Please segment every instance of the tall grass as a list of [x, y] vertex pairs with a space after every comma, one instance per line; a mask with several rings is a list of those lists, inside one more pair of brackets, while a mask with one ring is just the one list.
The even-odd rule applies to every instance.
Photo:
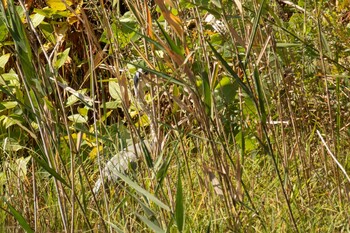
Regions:
[[[341, 4], [307, 1], [299, 6], [286, 1], [143, 1], [139, 0], [72, 2], [67, 1], [27, 2], [7, 0], [1, 3], [0, 109], [1, 181], [0, 230], [17, 231], [19, 227], [28, 232], [239, 232], [329, 232], [349, 230], [349, 196], [348, 163], [349, 117], [348, 53], [347, 27], [341, 24], [331, 26], [346, 8]], [[149, 150], [144, 146], [136, 168], [130, 167], [127, 173], [117, 172], [120, 179], [112, 183], [105, 181], [99, 194], [92, 191], [94, 183], [103, 173], [104, 166], [109, 159], [128, 146], [146, 140], [155, 142]], [[143, 105], [134, 94], [133, 76], [140, 67], [143, 71]]]

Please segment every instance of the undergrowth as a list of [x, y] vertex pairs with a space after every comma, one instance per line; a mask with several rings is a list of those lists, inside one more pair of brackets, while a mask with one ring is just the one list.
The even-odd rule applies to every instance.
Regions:
[[[1, 4], [0, 27], [0, 195], [0, 230], [10, 232], [24, 230], [28, 232], [326, 232], [349, 232], [349, 158], [349, 52], [349, 9], [345, 1], [184, 1], [139, 0], [111, 1], [22, 1], [4, 0]], [[143, 141], [152, 141], [151, 148], [142, 150], [136, 168], [130, 165], [127, 173], [120, 172], [118, 182], [106, 182], [98, 193], [93, 192], [94, 183], [100, 176], [107, 161], [125, 148]], [[133, 76], [141, 74], [140, 90], [135, 90]]]

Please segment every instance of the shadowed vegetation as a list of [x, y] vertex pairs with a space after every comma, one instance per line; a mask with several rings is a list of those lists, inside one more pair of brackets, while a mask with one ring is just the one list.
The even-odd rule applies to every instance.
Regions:
[[[349, 94], [350, 16], [349, 1], [209, 0], [146, 1], [142, 0], [86, 1], [51, 0], [43, 1], [2, 0], [0, 11], [0, 231], [53, 232], [337, 232], [349, 232], [350, 190], [349, 168], [350, 115]], [[116, 171], [119, 180], [106, 180], [98, 192], [93, 193], [94, 184], [104, 174], [103, 170], [108, 159], [138, 144], [137, 164], [128, 164], [127, 172]], [[133, 76], [140, 74], [139, 90], [135, 90]], [[151, 142], [150, 148], [141, 142]]]

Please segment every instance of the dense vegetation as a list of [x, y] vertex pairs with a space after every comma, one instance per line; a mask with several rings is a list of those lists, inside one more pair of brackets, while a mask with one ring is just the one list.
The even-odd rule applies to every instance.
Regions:
[[[350, 20], [349, 1], [215, 0], [146, 1], [142, 0], [85, 1], [71, 0], [24, 1], [2, 0], [0, 22], [0, 231], [55, 232], [290, 232], [350, 232], [350, 180], [346, 172], [350, 170], [350, 131], [349, 90]], [[96, 195], [92, 190], [106, 161], [124, 148], [146, 139], [154, 142], [149, 150], [145, 149], [136, 168], [132, 168], [115, 183], [104, 186]], [[144, 105], [135, 99], [133, 77], [141, 67], [142, 71]]]

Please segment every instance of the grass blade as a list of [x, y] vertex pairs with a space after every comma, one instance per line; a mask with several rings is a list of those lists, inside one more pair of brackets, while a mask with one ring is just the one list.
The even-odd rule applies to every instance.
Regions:
[[175, 43], [164, 29], [157, 20], [156, 22], [157, 24], [165, 38], [171, 49], [178, 54], [182, 56], [183, 56], [184, 52], [183, 49], [179, 48]]
[[151, 221], [145, 217], [141, 215], [137, 214], [134, 214], [150, 228], [155, 232], [158, 233], [164, 233], [167, 231], [165, 231]]
[[176, 223], [179, 231], [182, 232], [184, 227], [184, 207], [183, 192], [181, 178], [180, 166], [179, 165], [178, 172], [178, 178], [177, 189], [176, 198], [175, 215]]
[[118, 170], [114, 169], [113, 172], [114, 173], [118, 175], [118, 177], [135, 190], [142, 195], [143, 195], [153, 202], [161, 208], [166, 209], [164, 210], [170, 211], [170, 208], [165, 204], [153, 195], [133, 181], [128, 177], [124, 175], [120, 172]]
[[224, 59], [211, 44], [208, 40], [207, 42], [211, 49], [214, 53], [214, 54], [219, 60], [224, 67], [232, 76], [237, 82], [239, 85], [248, 96], [255, 102], [255, 99], [253, 94], [249, 87], [244, 83], [234, 71]]
[[69, 188], [71, 188], [71, 187], [59, 174], [46, 163], [47, 162], [43, 160], [36, 157], [37, 156], [32, 155], [32, 156], [37, 163], [45, 170], [51, 175], [54, 177]]
[[264, 105], [264, 98], [263, 91], [261, 85], [261, 83], [259, 77], [259, 73], [256, 67], [254, 70], [254, 78], [256, 86], [256, 88], [258, 96], [259, 107], [258, 111], [259, 111], [261, 115], [261, 119], [260, 119], [263, 124], [267, 123], [266, 122], [266, 113]]
[[250, 54], [250, 52], [252, 48], [256, 33], [257, 33], [259, 23], [265, 3], [266, 0], [263, 0], [260, 5], [259, 11], [258, 12], [254, 20], [254, 21], [251, 34], [250, 33], [250, 38], [246, 53], [244, 61], [245, 61], [245, 67], [248, 63], [248, 61]]
[[34, 233], [34, 231], [30, 226], [23, 216], [9, 203], [5, 200], [3, 198], [3, 201], [8, 207], [10, 211], [10, 212], [13, 216], [18, 222], [25, 231], [29, 233]]

